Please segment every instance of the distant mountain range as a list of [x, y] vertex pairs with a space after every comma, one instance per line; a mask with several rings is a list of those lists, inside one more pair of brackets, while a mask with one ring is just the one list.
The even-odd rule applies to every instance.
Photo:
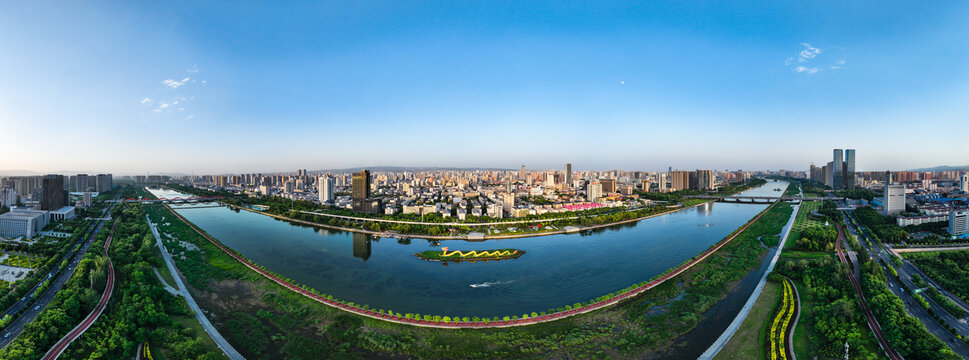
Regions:
[[921, 168], [908, 170], [908, 171], [923, 172], [949, 171], [960, 171], [969, 170], [969, 165], [960, 166], [956, 166], [942, 165], [944, 166], [939, 166], [928, 168]]

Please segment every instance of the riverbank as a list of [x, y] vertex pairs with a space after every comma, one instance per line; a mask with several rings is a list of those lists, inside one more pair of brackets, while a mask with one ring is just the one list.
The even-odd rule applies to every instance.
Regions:
[[190, 227], [201, 236], [249, 269], [286, 288], [320, 303], [354, 314], [374, 319], [412, 326], [453, 329], [468, 328], [501, 328], [537, 324], [566, 318], [614, 305], [643, 293], [688, 270], [696, 264], [700, 263], [754, 224], [765, 214], [776, 206], [774, 202], [728, 236], [706, 250], [677, 267], [649, 281], [633, 285], [616, 293], [605, 295], [587, 304], [579, 304], [575, 307], [568, 305], [564, 311], [541, 315], [533, 313], [534, 316], [512, 319], [505, 317], [501, 320], [470, 321], [445, 317], [425, 315], [421, 318], [408, 317], [392, 311], [373, 311], [366, 307], [348, 303], [308, 290], [304, 287], [283, 279], [249, 260], [225, 246], [169, 207], [165, 206], [174, 216]]
[[[331, 306], [319, 306], [319, 302], [281, 285], [247, 267], [183, 222], [172, 219], [168, 231], [181, 240], [197, 245], [202, 255], [194, 252], [179, 265], [194, 288], [201, 307], [208, 310], [217, 325], [246, 357], [293, 358], [315, 358], [324, 353], [337, 357], [344, 354], [367, 357], [458, 358], [513, 358], [520, 359], [575, 358], [649, 358], [692, 359], [696, 357], [659, 355], [672, 347], [678, 347], [682, 335], [694, 333], [698, 323], [715, 303], [718, 307], [734, 283], [763, 261], [764, 249], [757, 239], [760, 235], [778, 233], [792, 210], [784, 203], [780, 203], [744, 231], [707, 258], [665, 282], [630, 299], [611, 306], [557, 320], [524, 326], [457, 331], [453, 329], [416, 326], [356, 315]], [[154, 207], [152, 218], [171, 218], [170, 210]], [[259, 331], [242, 333], [234, 330], [240, 323]], [[689, 342], [705, 349], [707, 339], [702, 335], [697, 342]], [[277, 337], [286, 338], [283, 342], [257, 340]], [[758, 213], [761, 209], [751, 211], [747, 221]], [[728, 237], [728, 229], [717, 240]], [[739, 228], [742, 222], [730, 227]]]
[[[378, 236], [387, 236], [409, 238], [416, 238], [432, 240], [477, 240], [510, 239], [576, 233], [632, 223], [689, 209], [710, 203], [711, 200], [691, 205], [679, 207], [674, 209], [633, 219], [629, 219], [611, 223], [580, 227], [573, 227], [552, 231], [521, 234], [495, 235], [488, 235], [474, 236], [470, 235], [451, 236], [435, 235], [403, 234], [344, 227], [303, 220], [256, 210], [247, 207], [243, 207], [222, 202], [219, 203], [230, 208], [247, 211], [294, 223], [320, 227], [328, 229], [359, 233]], [[566, 220], [575, 218], [539, 220], [543, 222], [550, 222], [558, 220]], [[317, 213], [303, 211], [303, 213], [318, 215]]]

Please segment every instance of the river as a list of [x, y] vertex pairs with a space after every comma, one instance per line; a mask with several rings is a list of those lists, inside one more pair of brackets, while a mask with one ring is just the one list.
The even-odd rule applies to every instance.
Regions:
[[[339, 299], [402, 313], [492, 317], [540, 312], [591, 299], [648, 279], [698, 254], [739, 227], [767, 206], [763, 204], [708, 203], [697, 207], [628, 224], [580, 233], [469, 242], [462, 240], [428, 241], [419, 239], [399, 240], [293, 224], [255, 213], [227, 208], [189, 205], [175, 206], [176, 211], [223, 243], [270, 270]], [[455, 250], [484, 250], [510, 248], [526, 250], [519, 259], [484, 262], [439, 263], [420, 260], [413, 254], [442, 246]], [[770, 181], [765, 185], [742, 193], [753, 196], [780, 196], [787, 183]], [[187, 196], [176, 191], [155, 189], [151, 192], [159, 197]]]

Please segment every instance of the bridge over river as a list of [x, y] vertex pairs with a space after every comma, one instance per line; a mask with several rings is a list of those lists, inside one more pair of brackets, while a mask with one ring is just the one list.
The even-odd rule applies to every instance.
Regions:
[[813, 197], [791, 196], [772, 197], [768, 196], [727, 196], [705, 195], [688, 195], [683, 198], [692, 199], [706, 199], [715, 200], [721, 202], [739, 202], [762, 203], [767, 203], [779, 201], [812, 201], [835, 200], [845, 200], [841, 197]]

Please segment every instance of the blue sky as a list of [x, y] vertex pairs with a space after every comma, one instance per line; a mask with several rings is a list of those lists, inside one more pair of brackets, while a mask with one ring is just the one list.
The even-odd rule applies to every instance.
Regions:
[[113, 171], [117, 172], [226, 172], [337, 168], [376, 165], [557, 168], [570, 161], [576, 169], [629, 168], [806, 169], [811, 162], [826, 163], [835, 147], [858, 149], [858, 168], [875, 170], [969, 163], [969, 2], [645, 2], [532, 2], [314, 2], [279, 4], [272, 2], [89, 2], [73, 3], [18, 2], [0, 5], [0, 136], [5, 146], [0, 169]]

